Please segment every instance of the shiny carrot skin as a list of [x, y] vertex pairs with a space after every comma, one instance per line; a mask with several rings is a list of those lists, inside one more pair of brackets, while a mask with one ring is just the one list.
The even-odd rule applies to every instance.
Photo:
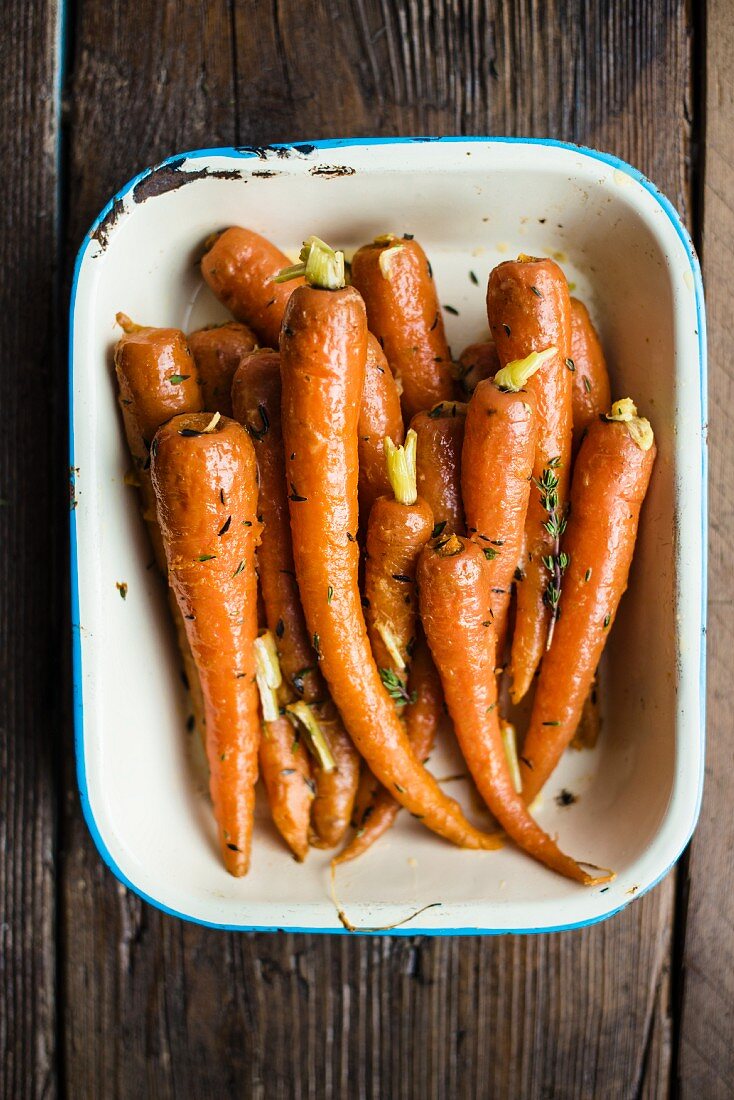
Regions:
[[[415, 691], [415, 701], [408, 704], [405, 709], [406, 732], [415, 756], [425, 765], [433, 749], [442, 713], [443, 698], [438, 674], [421, 631], [411, 666], [408, 684], [411, 695]], [[391, 828], [401, 808], [392, 795], [374, 779], [371, 773], [365, 769], [355, 803], [353, 822], [358, 832], [345, 849], [332, 861], [336, 864], [347, 862], [360, 856]]]
[[280, 354], [273, 349], [260, 349], [244, 357], [233, 379], [232, 398], [234, 418], [245, 427], [251, 437], [257, 458], [260, 482], [259, 511], [263, 524], [263, 532], [257, 556], [259, 577], [267, 624], [274, 635], [283, 676], [295, 696], [310, 702], [322, 695], [322, 687], [316, 670], [317, 660], [305, 623], [294, 568], [287, 497], [286, 468], [290, 464], [284, 455], [281, 422]]
[[222, 854], [227, 871], [236, 876], [245, 875], [249, 867], [260, 734], [259, 700], [255, 679], [254, 642], [258, 632], [255, 551], [261, 530], [257, 517], [257, 471], [253, 447], [244, 429], [234, 421], [223, 418], [212, 428], [209, 413], [178, 415], [158, 430], [151, 447], [151, 471], [158, 515], [169, 568], [169, 579], [181, 609], [204, 696], [206, 716], [206, 749], [210, 770], [210, 787]]
[[453, 367], [444, 329], [440, 306], [429, 261], [417, 241], [388, 235], [358, 249], [353, 258], [351, 270], [352, 283], [360, 292], [365, 301], [370, 330], [379, 340], [395, 377], [402, 386], [401, 402], [406, 423], [418, 412], [453, 396]]
[[288, 257], [269, 241], [252, 230], [241, 227], [229, 227], [211, 243], [201, 261], [202, 276], [215, 295], [230, 311], [236, 320], [250, 326], [263, 346], [277, 348], [284, 309], [297, 281], [278, 285], [271, 280], [278, 272], [289, 264]]
[[520, 556], [530, 493], [537, 435], [534, 396], [528, 392], [502, 392], [490, 378], [478, 384], [468, 405], [461, 464], [463, 497], [468, 534], [484, 553], [490, 580], [494, 631], [497, 641], [499, 662], [503, 655], [513, 579]]
[[[392, 671], [401, 676], [410, 665], [412, 649], [416, 641], [417, 595], [415, 584], [415, 571], [420, 550], [430, 538], [434, 526], [432, 510], [420, 497], [411, 505], [400, 504], [394, 497], [382, 496], [373, 505], [367, 531], [364, 587], [366, 599], [365, 615], [372, 652], [379, 668]], [[385, 644], [384, 630], [390, 632], [401, 659], [397, 661]]]
[[295, 738], [293, 726], [288, 718], [280, 717], [276, 721], [264, 723], [259, 748], [260, 773], [264, 782], [274, 823], [298, 861], [303, 861], [308, 851], [309, 841], [309, 824], [314, 795], [314, 786], [308, 754], [300, 739]]
[[225, 416], [232, 416], [231, 390], [233, 377], [242, 357], [257, 346], [257, 338], [250, 328], [239, 322], [229, 322], [224, 324], [208, 326], [189, 334], [188, 340], [191, 353], [196, 363], [202, 390], [203, 409], [212, 412], [218, 411]]
[[453, 535], [450, 540], [436, 539], [421, 553], [418, 570], [422, 617], [428, 640], [439, 674], [460, 747], [481, 796], [504, 830], [527, 853], [554, 870], [578, 882], [589, 885], [598, 880], [584, 872], [575, 860], [561, 852], [556, 844], [534, 821], [513, 785], [502, 741], [497, 703], [497, 689], [494, 668], [495, 640], [490, 611], [491, 589], [485, 560], [479, 546]]
[[[568, 284], [558, 265], [552, 260], [521, 259], [500, 264], [490, 275], [487, 294], [487, 308], [490, 327], [502, 365], [555, 346], [558, 352], [528, 381], [527, 388], [536, 399], [537, 438], [533, 477], [539, 481], [551, 464], [558, 483], [559, 513], [563, 514], [568, 491], [572, 435], [572, 372], [569, 366], [571, 330]], [[553, 540], [544, 527], [548, 517], [542, 505], [540, 491], [534, 486], [528, 505], [526, 529], [526, 554], [520, 567], [521, 578], [516, 585], [517, 608], [511, 655], [512, 697], [516, 703], [526, 694], [545, 649], [551, 614], [545, 596], [550, 574], [542, 560], [553, 552]]]
[[204, 704], [196, 668], [187, 639], [185, 626], [176, 600], [168, 585], [166, 556], [156, 512], [150, 469], [150, 445], [159, 427], [178, 413], [202, 411], [202, 399], [196, 367], [191, 357], [184, 333], [177, 329], [137, 326], [122, 313], [116, 317], [124, 332], [116, 346], [114, 356], [120, 403], [128, 446], [135, 465], [134, 475], [139, 489], [143, 513], [158, 569], [165, 581], [169, 604], [191, 702], [195, 726], [200, 736], [204, 736]]
[[417, 478], [418, 494], [430, 505], [436, 526], [443, 524], [447, 533], [452, 531], [464, 532], [464, 513], [461, 489], [461, 456], [465, 429], [466, 405], [457, 401], [440, 402], [430, 410], [418, 413], [411, 421], [410, 426], [418, 435], [417, 460]]
[[480, 382], [495, 375], [500, 366], [499, 358], [494, 341], [488, 340], [475, 343], [466, 347], [459, 356], [458, 371], [455, 389], [455, 396], [457, 400], [467, 402]]
[[380, 496], [391, 492], [387, 477], [384, 450], [384, 439], [387, 435], [398, 445], [405, 439], [399, 392], [385, 355], [375, 337], [368, 333], [365, 378], [360, 409], [358, 428], [359, 479], [358, 484], [360, 527], [365, 530], [373, 503]]
[[612, 628], [620, 600], [626, 588], [637, 534], [641, 506], [649, 483], [656, 452], [655, 445], [643, 451], [631, 437], [626, 424], [598, 419], [589, 428], [576, 460], [571, 496], [571, 511], [563, 544], [570, 561], [562, 583], [562, 613], [557, 622], [552, 643], [543, 661], [530, 723], [520, 759], [524, 798], [530, 803], [550, 776], [576, 730], [606, 641]]
[[609, 377], [605, 358], [598, 335], [585, 305], [579, 299], [571, 298], [571, 358], [574, 368], [572, 380], [573, 449], [576, 454], [586, 428], [610, 408], [611, 402]]
[[313, 706], [337, 762], [337, 770], [329, 774], [314, 765], [313, 772], [318, 794], [311, 811], [317, 836], [330, 847], [339, 842], [348, 826], [359, 779], [360, 759], [327, 693], [318, 668], [318, 660], [306, 626], [295, 574], [287, 497], [286, 470], [292, 463], [284, 453], [281, 420], [280, 354], [270, 349], [261, 349], [244, 357], [233, 380], [232, 397], [235, 417], [250, 433], [257, 457], [260, 479], [259, 506], [264, 529], [257, 555], [259, 575], [267, 623], [275, 638], [282, 672], [292, 694]]
[[320, 665], [350, 735], [376, 777], [430, 828], [463, 847], [493, 847], [497, 842], [466, 823], [457, 803], [447, 797], [414, 757], [393, 703], [384, 688], [369, 646], [358, 587], [357, 504], [358, 456], [357, 429], [366, 358], [367, 325], [364, 304], [354, 286], [331, 291], [302, 286], [293, 293], [286, 310], [281, 337], [281, 368], [283, 383], [283, 433], [288, 464], [289, 500], [295, 565], [306, 621], [321, 658]]

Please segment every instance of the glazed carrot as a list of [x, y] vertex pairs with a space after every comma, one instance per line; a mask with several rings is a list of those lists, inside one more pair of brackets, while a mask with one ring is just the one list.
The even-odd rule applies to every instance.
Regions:
[[468, 401], [479, 383], [484, 379], [493, 377], [500, 367], [499, 359], [494, 341], [488, 340], [469, 345], [462, 352], [459, 357], [455, 390], [456, 399], [460, 401]]
[[202, 390], [203, 409], [212, 412], [218, 411], [225, 416], [232, 416], [231, 391], [233, 376], [242, 357], [256, 347], [257, 339], [252, 331], [245, 325], [238, 322], [230, 322], [220, 325], [212, 325], [190, 333], [188, 339], [191, 353], [196, 363]]
[[[441, 717], [443, 697], [437, 672], [421, 630], [411, 665], [408, 683], [410, 699], [405, 708], [406, 733], [416, 758], [425, 764], [433, 748]], [[391, 794], [375, 780], [370, 771], [365, 769], [355, 801], [352, 822], [358, 832], [348, 845], [333, 861], [335, 865], [355, 859], [371, 847], [393, 824], [401, 807]]]
[[315, 793], [308, 754], [300, 738], [296, 737], [290, 720], [282, 714], [279, 691], [283, 686], [274, 637], [270, 631], [264, 630], [255, 642], [255, 658], [256, 676], [263, 718], [263, 727], [259, 750], [260, 772], [264, 782], [274, 823], [298, 861], [302, 861], [308, 852], [310, 812]]
[[120, 403], [128, 446], [135, 465], [133, 477], [139, 489], [142, 510], [159, 572], [166, 581], [166, 590], [183, 666], [183, 672], [190, 695], [195, 728], [204, 737], [204, 704], [196, 668], [187, 639], [185, 625], [176, 600], [168, 585], [166, 556], [157, 517], [150, 473], [150, 445], [158, 428], [177, 413], [201, 411], [202, 401], [196, 367], [189, 353], [185, 335], [179, 330], [136, 325], [124, 314], [118, 313], [116, 318], [124, 333], [116, 346], [114, 356]]
[[491, 589], [485, 558], [478, 546], [455, 535], [434, 540], [424, 548], [419, 561], [418, 574], [422, 617], [428, 640], [439, 674], [460, 747], [482, 798], [505, 831], [527, 853], [563, 875], [586, 885], [608, 880], [609, 875], [594, 878], [560, 850], [555, 843], [534, 821], [513, 784], [503, 743], [497, 704], [497, 689], [494, 668], [495, 640], [490, 611]]
[[585, 305], [579, 299], [571, 298], [571, 350], [570, 357], [574, 367], [572, 378], [573, 451], [577, 451], [585, 429], [611, 406], [610, 385], [606, 362], [599, 338]]
[[419, 494], [429, 505], [433, 512], [435, 524], [448, 532], [464, 530], [464, 514], [461, 491], [461, 456], [465, 427], [466, 405], [459, 402], [441, 402], [429, 410], [418, 413], [411, 422], [410, 426], [417, 434], [417, 485]]
[[267, 623], [275, 638], [281, 667], [292, 698], [300, 698], [310, 706], [337, 762], [337, 770], [333, 775], [316, 762], [313, 772], [318, 794], [312, 810], [316, 835], [330, 846], [338, 842], [348, 826], [359, 778], [359, 757], [328, 695], [317, 667], [318, 661], [305, 622], [295, 575], [287, 499], [286, 469], [292, 462], [284, 453], [281, 419], [280, 353], [263, 348], [244, 357], [235, 375], [232, 388], [232, 399], [235, 418], [248, 429], [254, 445], [260, 476], [259, 507], [263, 525], [262, 539], [257, 553], [259, 576]]
[[[432, 723], [426, 711], [430, 696], [437, 703], [432, 725], [438, 722], [441, 699], [431, 695], [428, 671], [421, 666], [418, 676], [422, 694], [421, 705], [416, 712], [419, 692], [407, 674], [416, 644], [417, 593], [415, 587], [415, 571], [419, 552], [431, 536], [434, 518], [428, 505], [418, 497], [416, 486], [416, 434], [409, 430], [405, 446], [396, 446], [387, 436], [385, 440], [386, 464], [392, 495], [378, 497], [371, 511], [367, 530], [365, 576], [365, 615], [371, 647], [385, 687], [399, 708], [406, 707], [408, 738], [415, 753], [421, 761], [427, 756], [425, 730]], [[361, 831], [346, 851], [352, 853], [339, 858], [351, 859], [372, 844], [392, 823], [399, 808], [391, 794], [378, 784], [370, 772], [364, 771], [355, 803], [355, 815]], [[363, 826], [369, 818], [371, 827], [366, 833]]]
[[513, 578], [520, 557], [529, 498], [536, 445], [535, 398], [525, 388], [533, 374], [542, 367], [543, 355], [533, 355], [514, 368], [500, 370], [493, 379], [487, 379], [479, 383], [468, 405], [461, 463], [462, 492], [468, 533], [484, 553], [491, 585], [493, 622], [498, 649], [497, 664], [502, 660]]
[[431, 267], [423, 250], [416, 240], [386, 234], [359, 249], [352, 259], [351, 281], [364, 298], [370, 330], [380, 342], [395, 377], [402, 386], [401, 402], [406, 423], [418, 412], [442, 400], [450, 400], [453, 393], [453, 369]]
[[263, 532], [258, 552], [258, 571], [268, 627], [275, 636], [279, 659], [283, 674], [294, 695], [310, 702], [320, 697], [322, 690], [316, 670], [317, 659], [305, 624], [294, 570], [286, 489], [285, 466], [291, 464], [284, 458], [280, 408], [281, 402], [280, 357], [278, 351], [261, 349], [244, 356], [234, 378], [232, 388], [232, 404], [235, 419], [245, 427], [252, 440], [258, 464], [260, 481], [259, 510], [263, 524]]
[[525, 800], [531, 802], [548, 778], [574, 734], [600, 658], [626, 587], [637, 534], [640, 510], [649, 482], [656, 453], [652, 430], [647, 420], [638, 417], [634, 404], [626, 398], [612, 405], [611, 419], [598, 420], [590, 426], [576, 460], [571, 496], [571, 512], [563, 545], [569, 560], [563, 583], [562, 614], [558, 620], [550, 651], [545, 655], [520, 762]]
[[199, 674], [205, 702], [206, 722], [206, 749], [210, 770], [210, 787], [222, 854], [227, 871], [236, 876], [244, 875], [249, 868], [260, 724], [254, 660], [257, 619], [255, 549], [261, 531], [257, 516], [257, 475], [254, 451], [246, 432], [235, 421], [201, 413], [176, 416], [158, 430], [151, 446], [151, 473], [171, 584], [184, 617], [189, 642]]
[[281, 368], [283, 384], [283, 432], [288, 465], [289, 499], [295, 566], [306, 620], [320, 659], [320, 665], [350, 735], [376, 777], [433, 830], [465, 847], [495, 847], [498, 841], [467, 824], [457, 804], [446, 796], [414, 757], [395, 706], [385, 690], [369, 647], [358, 587], [357, 504], [358, 453], [357, 429], [366, 358], [367, 325], [364, 304], [355, 287], [344, 287], [343, 258], [312, 237], [304, 246], [302, 256], [308, 285], [296, 289], [287, 306], [281, 334]]
[[[556, 352], [529, 381], [527, 387], [536, 399], [537, 442], [533, 474], [535, 487], [530, 495], [526, 525], [525, 554], [518, 573], [516, 621], [511, 650], [512, 700], [517, 703], [526, 693], [545, 649], [557, 612], [556, 585], [543, 560], [555, 554], [558, 539], [548, 528], [548, 523], [563, 525], [570, 469], [572, 430], [572, 372], [570, 368], [570, 299], [565, 277], [555, 261], [522, 256], [518, 260], [502, 263], [491, 272], [487, 294], [487, 309], [490, 326], [502, 367], [553, 347]], [[551, 522], [543, 501], [548, 495], [540, 486], [553, 479], [557, 519]]]
[[385, 686], [398, 705], [404, 705], [407, 698], [405, 676], [416, 639], [417, 597], [415, 586], [415, 573], [418, 556], [423, 546], [430, 539], [434, 524], [431, 509], [418, 495], [416, 485], [416, 433], [410, 430], [404, 447], [395, 445], [387, 436], [385, 440], [386, 462], [391, 495], [379, 497], [374, 503], [367, 528], [364, 588], [365, 594], [365, 616], [370, 644]]
[[312, 810], [312, 827], [311, 845], [320, 848], [333, 848], [343, 839], [352, 817], [354, 805], [360, 779], [361, 759], [344, 728], [341, 718], [333, 702], [327, 698], [324, 702], [313, 704], [311, 708], [331, 749], [335, 764], [333, 769], [323, 768], [318, 761], [314, 761], [312, 767], [316, 790], [316, 796]]
[[230, 311], [237, 320], [249, 326], [263, 345], [277, 348], [284, 309], [293, 289], [291, 285], [277, 284], [271, 280], [288, 262], [288, 258], [273, 244], [252, 230], [240, 227], [232, 227], [206, 242], [207, 250], [201, 261], [202, 276], [215, 295]]
[[360, 526], [365, 530], [372, 506], [377, 497], [390, 492], [386, 471], [384, 451], [384, 440], [387, 435], [396, 443], [403, 443], [404, 433], [399, 392], [386, 358], [375, 337], [370, 332], [367, 342], [367, 355], [365, 377], [358, 424], [358, 440], [359, 474], [358, 487]]

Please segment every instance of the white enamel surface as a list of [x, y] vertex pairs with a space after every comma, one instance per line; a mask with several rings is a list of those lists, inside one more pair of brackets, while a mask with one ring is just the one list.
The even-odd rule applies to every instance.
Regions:
[[[292, 861], [259, 805], [251, 873], [242, 881], [227, 876], [218, 859], [200, 752], [185, 728], [187, 709], [162, 591], [153, 571], [134, 493], [122, 483], [128, 463], [115, 397], [111, 359], [118, 309], [143, 323], [193, 328], [225, 314], [199, 279], [194, 260], [207, 233], [232, 223], [255, 227], [291, 253], [310, 232], [348, 250], [385, 230], [415, 233], [432, 259], [441, 301], [460, 311], [445, 318], [454, 352], [485, 333], [484, 291], [491, 266], [518, 253], [556, 254], [598, 324], [611, 367], [614, 397], [633, 396], [656, 430], [659, 454], [643, 518], [631, 583], [609, 642], [603, 678], [604, 733], [595, 752], [569, 753], [548, 785], [538, 817], [570, 854], [616, 870], [617, 878], [606, 891], [578, 887], [536, 864], [509, 845], [498, 853], [462, 853], [439, 840], [406, 816], [363, 860], [338, 870], [338, 898], [354, 925], [371, 928], [400, 920], [421, 906], [441, 902], [407, 924], [405, 931], [539, 930], [601, 919], [653, 884], [677, 858], [696, 821], [703, 765], [701, 702], [703, 449], [699, 342], [693, 271], [682, 242], [658, 199], [624, 171], [576, 150], [523, 143], [452, 142], [349, 146], [263, 159], [235, 154], [197, 156], [181, 168], [239, 171], [239, 179], [203, 177], [139, 203], [129, 191], [105, 249], [90, 239], [81, 261], [73, 317], [73, 429], [81, 664], [76, 703], [80, 781], [88, 821], [105, 858], [130, 885], [156, 903], [186, 917], [221, 925], [342, 930], [329, 894], [328, 856], [313, 850], [302, 867]], [[439, 778], [463, 770], [448, 746], [430, 761]], [[462, 780], [449, 784], [477, 821], [483, 819]], [[312, 173], [318, 165], [346, 165], [355, 172], [333, 178]], [[554, 797], [564, 786], [579, 797], [574, 805], [561, 809]], [[129, 585], [125, 602], [115, 587], [119, 580]]]

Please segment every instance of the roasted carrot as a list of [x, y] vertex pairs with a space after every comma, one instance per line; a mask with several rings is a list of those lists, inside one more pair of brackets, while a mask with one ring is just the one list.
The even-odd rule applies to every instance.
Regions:
[[256, 678], [261, 702], [263, 726], [259, 749], [260, 772], [264, 782], [274, 823], [298, 861], [302, 861], [308, 852], [310, 814], [315, 791], [308, 754], [300, 738], [295, 736], [290, 719], [283, 714], [280, 703], [283, 685], [274, 637], [270, 631], [263, 630], [255, 643]]
[[316, 669], [316, 656], [305, 624], [294, 570], [288, 510], [285, 466], [291, 464], [284, 458], [280, 408], [281, 402], [280, 357], [276, 350], [261, 349], [244, 356], [231, 385], [234, 418], [245, 427], [254, 445], [260, 478], [259, 509], [263, 524], [263, 532], [257, 556], [259, 577], [267, 624], [275, 637], [282, 672], [295, 697], [312, 701], [321, 695]]
[[188, 340], [191, 353], [196, 363], [202, 390], [203, 409], [212, 412], [218, 411], [225, 416], [232, 416], [231, 391], [233, 376], [242, 357], [256, 347], [257, 339], [252, 331], [245, 325], [239, 322], [229, 322], [224, 324], [208, 326], [189, 334]]
[[466, 822], [457, 804], [446, 796], [414, 756], [394, 704], [384, 688], [369, 646], [358, 587], [357, 504], [358, 456], [357, 430], [366, 359], [367, 327], [364, 303], [354, 287], [344, 287], [343, 257], [312, 237], [301, 252], [308, 286], [296, 288], [286, 308], [281, 337], [281, 368], [283, 384], [283, 432], [288, 465], [289, 499], [295, 566], [305, 615], [322, 670], [350, 735], [376, 777], [432, 829], [464, 847], [496, 847], [497, 839], [481, 833]]
[[[409, 699], [405, 708], [406, 731], [412, 749], [418, 760], [425, 764], [433, 749], [442, 711], [443, 696], [437, 672], [421, 629], [419, 635], [408, 679]], [[355, 859], [371, 847], [393, 824], [401, 807], [392, 795], [374, 779], [371, 772], [365, 769], [354, 805], [353, 824], [358, 831], [347, 847], [332, 861], [337, 864]]]
[[495, 638], [491, 618], [491, 587], [486, 561], [479, 547], [455, 535], [434, 540], [424, 548], [419, 561], [418, 574], [422, 618], [461, 750], [482, 798], [505, 831], [527, 853], [563, 875], [587, 885], [607, 880], [609, 876], [593, 877], [583, 870], [576, 861], [561, 852], [555, 843], [534, 821], [513, 784], [502, 739], [497, 703], [497, 688], [494, 670]]
[[466, 404], [450, 401], [440, 403], [429, 410], [418, 413], [411, 422], [410, 426], [417, 434], [417, 485], [419, 494], [429, 505], [433, 513], [435, 524], [443, 530], [460, 532], [464, 530], [464, 514], [461, 490], [461, 459], [466, 417]]
[[378, 497], [371, 511], [367, 530], [365, 574], [365, 618], [372, 651], [387, 690], [400, 706], [406, 702], [406, 676], [416, 638], [417, 596], [415, 585], [415, 569], [420, 551], [431, 536], [434, 523], [430, 506], [418, 496], [416, 484], [416, 433], [410, 429], [404, 446], [397, 446], [387, 436], [385, 440], [386, 461], [391, 495]]
[[359, 757], [326, 691], [302, 611], [294, 567], [287, 498], [286, 469], [292, 462], [284, 453], [281, 419], [280, 353], [269, 349], [261, 349], [244, 357], [235, 375], [232, 388], [232, 399], [235, 418], [246, 427], [253, 441], [260, 475], [259, 507], [264, 529], [257, 555], [260, 583], [268, 626], [275, 637], [279, 660], [290, 694], [288, 700], [301, 699], [310, 707], [336, 761], [334, 773], [317, 757], [312, 771], [318, 794], [312, 808], [313, 822], [317, 837], [328, 846], [338, 843], [348, 826], [359, 778]]
[[132, 477], [139, 489], [142, 508], [158, 569], [165, 581], [169, 604], [183, 666], [183, 672], [190, 695], [195, 728], [204, 737], [204, 704], [197, 672], [188, 641], [184, 622], [176, 600], [167, 582], [166, 555], [158, 522], [150, 473], [150, 445], [158, 428], [173, 416], [185, 412], [199, 412], [202, 408], [201, 392], [195, 364], [191, 358], [184, 333], [177, 329], [148, 327], [135, 324], [124, 314], [118, 313], [116, 318], [124, 333], [116, 346], [114, 356], [120, 403], [127, 441], [135, 467]]
[[293, 285], [275, 284], [273, 278], [288, 262], [288, 258], [273, 244], [252, 230], [240, 227], [231, 227], [206, 242], [207, 250], [201, 261], [202, 276], [218, 299], [226, 306], [237, 320], [249, 326], [254, 332], [262, 345], [277, 348], [284, 309], [293, 289]]
[[572, 383], [573, 449], [576, 454], [584, 432], [588, 426], [609, 409], [611, 401], [609, 377], [605, 358], [598, 335], [585, 305], [579, 299], [571, 298], [571, 362], [573, 366]]
[[368, 334], [365, 378], [360, 409], [358, 428], [359, 479], [358, 484], [360, 527], [365, 530], [373, 503], [378, 497], [390, 491], [386, 470], [384, 450], [384, 440], [387, 435], [397, 444], [403, 443], [404, 433], [399, 392], [386, 358], [375, 336]]
[[496, 347], [492, 340], [487, 340], [468, 345], [459, 356], [455, 389], [455, 395], [458, 401], [468, 401], [479, 383], [484, 379], [493, 377], [500, 367], [499, 359]]
[[257, 634], [257, 614], [255, 550], [261, 529], [257, 516], [257, 474], [254, 450], [245, 430], [233, 420], [199, 413], [178, 415], [160, 428], [151, 444], [151, 474], [172, 587], [182, 613], [204, 696], [206, 719], [206, 750], [210, 768], [210, 787], [222, 854], [227, 871], [236, 876], [245, 875], [249, 866], [260, 728], [254, 645]]
[[418, 412], [442, 400], [450, 400], [453, 393], [453, 367], [430, 263], [417, 240], [386, 234], [359, 249], [352, 258], [351, 281], [364, 298], [370, 330], [379, 340], [395, 377], [402, 386], [401, 402], [406, 423]]
[[[415, 571], [419, 552], [431, 536], [434, 519], [428, 505], [418, 497], [416, 485], [416, 434], [410, 430], [404, 447], [395, 445], [389, 437], [385, 438], [386, 464], [392, 495], [378, 497], [370, 514], [366, 541], [365, 592], [366, 622], [373, 655], [377, 662], [384, 685], [398, 708], [406, 708], [407, 715], [414, 716], [415, 737], [411, 736], [411, 721], [407, 723], [408, 738], [419, 760], [425, 758], [425, 730], [430, 721], [425, 713], [429, 699], [428, 671], [420, 667], [418, 677], [422, 692], [421, 707], [415, 712], [419, 693], [408, 674], [416, 644], [417, 594], [415, 588]], [[365, 769], [355, 803], [355, 817], [360, 822], [357, 849], [344, 858], [350, 859], [371, 845], [391, 824], [399, 808], [392, 796]], [[439, 690], [433, 722], [437, 723], [441, 703]], [[365, 833], [363, 826], [368, 819], [372, 822], [369, 832]]]
[[568, 562], [563, 582], [562, 614], [558, 620], [550, 649], [544, 657], [530, 722], [520, 761], [524, 798], [531, 803], [548, 778], [574, 734], [600, 658], [627, 583], [637, 533], [640, 511], [649, 483], [656, 452], [652, 429], [646, 419], [639, 417], [630, 398], [614, 403], [609, 419], [598, 419], [589, 428], [576, 460], [571, 495], [571, 511], [563, 545]]
[[[572, 433], [572, 371], [570, 367], [570, 303], [567, 280], [553, 260], [520, 256], [518, 260], [502, 263], [491, 272], [487, 294], [487, 309], [490, 326], [502, 367], [554, 347], [555, 353], [528, 382], [527, 388], [536, 398], [537, 441], [533, 475], [535, 486], [530, 495], [526, 525], [525, 554], [518, 572], [516, 620], [512, 642], [511, 663], [513, 701], [518, 702], [526, 694], [547, 644], [557, 611], [557, 584], [545, 561], [557, 557], [558, 527], [563, 527], [570, 469]], [[555, 502], [555, 519], [544, 505]], [[553, 481], [552, 497], [546, 489]]]
[[529, 498], [536, 445], [535, 397], [525, 388], [534, 373], [543, 366], [543, 354], [534, 354], [516, 366], [498, 371], [494, 378], [479, 383], [468, 405], [461, 463], [462, 491], [468, 534], [484, 552], [491, 588], [491, 605], [494, 629], [498, 647], [497, 664], [502, 660], [513, 579], [520, 557]]

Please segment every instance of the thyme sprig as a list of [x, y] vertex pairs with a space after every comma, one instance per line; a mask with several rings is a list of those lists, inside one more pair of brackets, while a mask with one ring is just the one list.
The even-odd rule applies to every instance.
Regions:
[[382, 682], [388, 693], [395, 703], [397, 707], [415, 703], [417, 696], [416, 691], [408, 692], [406, 680], [391, 669], [385, 668], [379, 669]]
[[546, 649], [550, 648], [559, 611], [562, 585], [562, 578], [570, 560], [568, 554], [560, 550], [560, 540], [566, 528], [567, 521], [565, 512], [561, 512], [558, 495], [559, 478], [556, 472], [560, 465], [560, 456], [549, 460], [540, 479], [533, 479], [540, 493], [540, 502], [548, 517], [543, 525], [553, 542], [552, 552], [541, 559], [550, 574], [544, 595], [544, 601], [551, 613]]

